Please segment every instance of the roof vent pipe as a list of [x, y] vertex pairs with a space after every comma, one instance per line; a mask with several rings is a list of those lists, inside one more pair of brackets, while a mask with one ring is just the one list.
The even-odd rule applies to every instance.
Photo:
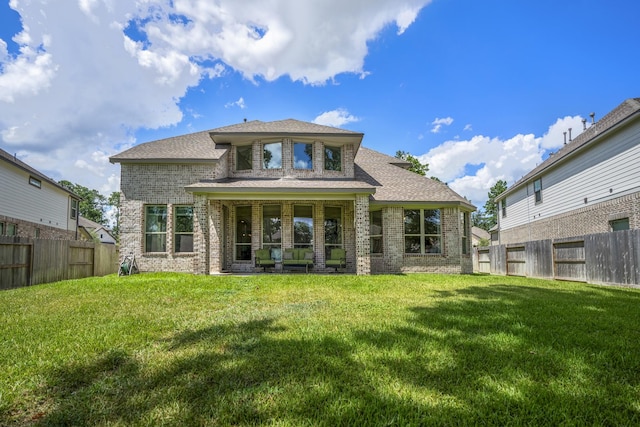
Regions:
[[565, 132], [567, 131], [563, 132], [564, 138], [564, 144], [566, 145], [567, 142], [566, 137], [567, 132]]
[[569, 136], [569, 142], [573, 141], [572, 140], [571, 134], [572, 128], [568, 128]]
[[593, 113], [590, 113], [591, 121], [592, 119], [592, 124], [596, 123], [595, 122], [595, 112], [591, 112]]
[[587, 119], [583, 118], [582, 121], [583, 127], [583, 131], [586, 130], [586, 125]]

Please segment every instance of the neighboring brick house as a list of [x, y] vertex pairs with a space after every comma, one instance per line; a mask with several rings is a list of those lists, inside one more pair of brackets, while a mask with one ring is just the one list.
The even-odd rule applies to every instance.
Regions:
[[410, 163], [360, 146], [364, 134], [295, 120], [271, 122], [254, 121], [141, 144], [112, 157], [109, 161], [121, 164], [121, 207], [120, 242], [123, 253], [134, 252], [142, 271], [181, 271], [207, 274], [256, 271], [255, 251], [269, 248], [272, 258], [279, 262], [286, 248], [311, 248], [314, 253], [314, 272], [334, 271], [324, 266], [332, 249], [346, 249], [348, 272], [360, 274], [414, 272], [472, 273], [470, 213], [475, 207], [444, 184], [407, 171]]
[[0, 236], [13, 236], [33, 238], [73, 240], [77, 238], [77, 230], [78, 210], [80, 197], [4, 150], [0, 149]]
[[513, 185], [496, 199], [499, 204], [497, 233], [498, 239], [492, 239], [493, 244], [519, 243], [529, 241], [562, 238], [619, 230], [640, 228], [640, 98], [632, 98], [625, 101], [597, 122], [593, 124]]

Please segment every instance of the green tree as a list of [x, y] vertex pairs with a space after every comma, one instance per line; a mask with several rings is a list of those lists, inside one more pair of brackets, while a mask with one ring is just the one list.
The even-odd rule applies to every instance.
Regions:
[[412, 165], [409, 168], [409, 170], [422, 176], [426, 176], [426, 174], [429, 169], [428, 164], [424, 164], [420, 163], [419, 159], [409, 153], [404, 151], [398, 150], [395, 155], [395, 157], [406, 161]]
[[484, 210], [486, 218], [487, 226], [490, 228], [485, 228], [487, 231], [491, 228], [497, 224], [498, 207], [496, 202], [496, 198], [505, 191], [507, 190], [507, 182], [504, 180], [498, 180], [490, 189], [488, 193], [488, 199], [484, 206]]
[[104, 209], [107, 204], [107, 199], [96, 190], [85, 187], [81, 185], [72, 183], [66, 180], [61, 180], [59, 183], [82, 198], [79, 205], [80, 215], [90, 220], [103, 225], [106, 225], [107, 221], [104, 213]]

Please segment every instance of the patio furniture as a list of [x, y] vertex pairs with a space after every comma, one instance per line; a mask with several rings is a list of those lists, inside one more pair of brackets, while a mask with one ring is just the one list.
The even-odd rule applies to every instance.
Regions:
[[325, 261], [325, 267], [335, 268], [335, 272], [337, 272], [339, 268], [346, 268], [346, 251], [343, 249], [338, 248], [334, 249], [331, 249], [330, 253], [330, 257]]
[[262, 267], [265, 273], [267, 267], [275, 268], [275, 260], [271, 258], [270, 249], [258, 249], [255, 253], [255, 267]]
[[304, 267], [307, 274], [310, 268], [313, 268], [314, 264], [314, 253], [312, 249], [306, 248], [285, 248], [283, 254], [282, 263], [283, 269], [298, 268]]

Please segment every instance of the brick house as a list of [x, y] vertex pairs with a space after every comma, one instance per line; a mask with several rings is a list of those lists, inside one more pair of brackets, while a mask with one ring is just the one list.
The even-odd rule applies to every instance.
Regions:
[[0, 149], [0, 180], [2, 187], [0, 194], [0, 236], [11, 236], [48, 239], [73, 240], [78, 237], [78, 221], [80, 197], [19, 159], [14, 155]]
[[444, 184], [408, 171], [408, 162], [362, 147], [362, 133], [288, 119], [271, 122], [252, 121], [206, 131], [144, 143], [111, 157], [110, 162], [121, 164], [121, 209], [120, 240], [123, 253], [134, 252], [142, 271], [181, 271], [202, 274], [257, 271], [255, 252], [267, 248], [279, 271], [284, 251], [290, 248], [307, 248], [313, 251], [315, 272], [334, 271], [324, 265], [332, 249], [346, 249], [346, 272], [361, 274], [415, 272], [472, 273], [470, 213], [476, 208]]
[[632, 98], [625, 101], [598, 121], [593, 123], [574, 139], [569, 141], [557, 152], [550, 156], [496, 199], [499, 204], [497, 238], [492, 238], [492, 243], [499, 244], [519, 243], [528, 241], [564, 238], [620, 230], [640, 228], [640, 98]]

